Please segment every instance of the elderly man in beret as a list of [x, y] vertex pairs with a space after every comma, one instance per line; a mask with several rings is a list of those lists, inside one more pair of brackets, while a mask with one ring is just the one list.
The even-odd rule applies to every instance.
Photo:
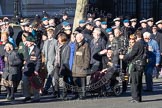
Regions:
[[[26, 44], [27, 48], [26, 49], [26, 53], [28, 54], [25, 60], [23, 72], [23, 78], [22, 76], [23, 86], [23, 93], [25, 98], [24, 98], [23, 102], [25, 102], [31, 100], [30, 91], [30, 79], [32, 75], [38, 75], [39, 73], [39, 72], [41, 65], [41, 55], [40, 50], [35, 44], [35, 40], [32, 36], [28, 36], [27, 38], [26, 36]], [[34, 97], [34, 99], [30, 102], [39, 102], [40, 100], [39, 93], [39, 89], [37, 89], [33, 87]]]

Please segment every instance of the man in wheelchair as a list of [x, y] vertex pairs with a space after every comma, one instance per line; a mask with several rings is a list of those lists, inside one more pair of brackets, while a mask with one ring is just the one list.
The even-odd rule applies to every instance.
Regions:
[[109, 48], [106, 49], [100, 52], [99, 54], [103, 57], [102, 62], [103, 67], [101, 71], [98, 71], [92, 74], [91, 73], [90, 84], [94, 85], [92, 84], [101, 83], [103, 79], [104, 80], [105, 80], [104, 84], [101, 86], [93, 90], [92, 92], [98, 92], [99, 94], [99, 96], [101, 96], [105, 95], [106, 92], [106, 95], [109, 91], [113, 92], [114, 96], [115, 94], [116, 96], [121, 94], [122, 90], [121, 86], [119, 86], [119, 81], [120, 83], [119, 78], [120, 80], [119, 75], [120, 70], [119, 67], [119, 61], [118, 57], [114, 55], [113, 51], [110, 46]]

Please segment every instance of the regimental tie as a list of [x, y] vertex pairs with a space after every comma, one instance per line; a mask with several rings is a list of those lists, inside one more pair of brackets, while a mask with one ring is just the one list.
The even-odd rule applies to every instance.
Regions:
[[30, 48], [28, 48], [28, 53], [30, 56]]

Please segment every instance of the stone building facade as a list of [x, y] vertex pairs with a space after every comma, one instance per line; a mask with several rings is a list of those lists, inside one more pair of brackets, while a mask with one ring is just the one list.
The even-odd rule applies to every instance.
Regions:
[[[0, 0], [0, 16], [10, 15], [13, 16], [15, 11], [15, 1], [18, 1], [18, 14], [22, 15], [23, 16], [32, 16], [36, 14], [42, 14], [42, 11], [48, 11], [46, 12], [52, 15], [57, 15], [62, 13], [65, 11], [67, 11], [70, 15], [74, 15], [75, 11], [76, 3], [77, 0]], [[129, 15], [133, 16], [133, 15], [138, 18], [147, 18], [152, 16], [156, 19], [161, 19], [162, 17], [162, 0], [90, 0], [88, 1], [100, 10], [104, 10], [114, 15], [114, 17], [122, 15]]]

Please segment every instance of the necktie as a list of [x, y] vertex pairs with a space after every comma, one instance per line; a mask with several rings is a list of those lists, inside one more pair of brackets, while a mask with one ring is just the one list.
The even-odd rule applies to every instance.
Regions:
[[28, 52], [30, 55], [30, 48], [28, 48]]

